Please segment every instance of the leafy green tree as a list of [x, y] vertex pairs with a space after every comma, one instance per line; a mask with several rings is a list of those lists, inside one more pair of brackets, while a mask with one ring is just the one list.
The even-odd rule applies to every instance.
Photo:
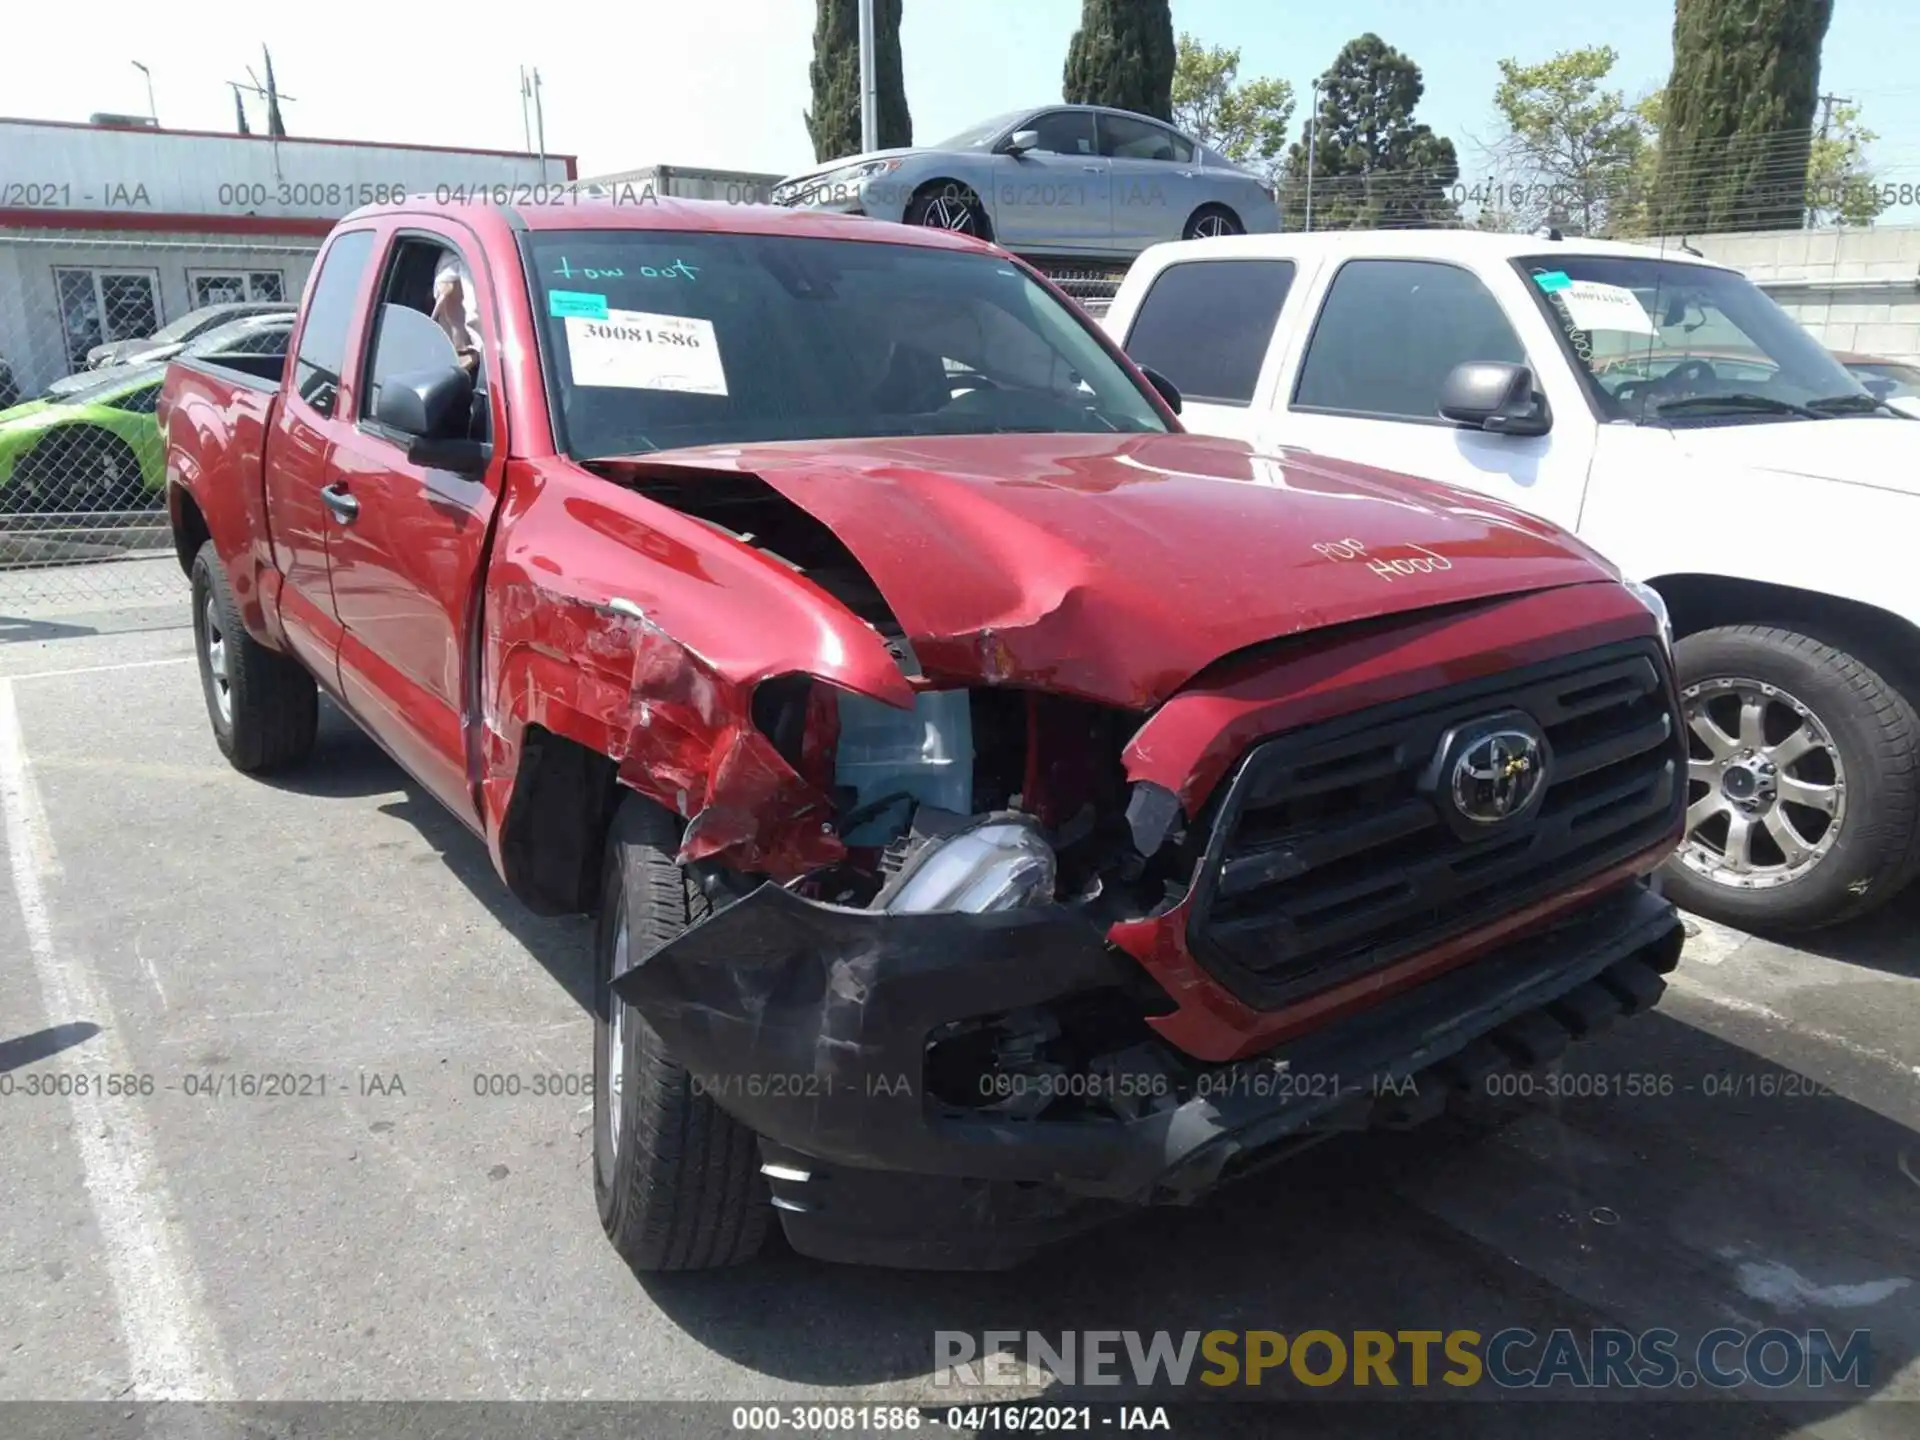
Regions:
[[1548, 222], [1587, 235], [1605, 234], [1621, 200], [1631, 209], [1630, 189], [1635, 166], [1648, 141], [1641, 122], [1620, 91], [1602, 86], [1619, 57], [1614, 48], [1603, 46], [1565, 51], [1537, 64], [1523, 65], [1511, 58], [1498, 61], [1501, 79], [1493, 97], [1504, 131], [1493, 148], [1500, 161], [1502, 183], [1486, 187], [1487, 194], [1467, 196], [1500, 212], [1509, 229], [1529, 230]]
[[1654, 198], [1657, 194], [1660, 159], [1660, 138], [1664, 124], [1665, 90], [1655, 90], [1630, 107], [1642, 134], [1642, 142], [1613, 196], [1609, 209], [1607, 233], [1614, 238], [1648, 238], [1657, 235]]
[[1751, 229], [1796, 228], [1805, 223], [1812, 123], [1818, 95], [1821, 50], [1832, 14], [1832, 0], [1676, 0], [1671, 77], [1667, 89], [1654, 222], [1669, 234]]
[[1206, 46], [1187, 33], [1179, 36], [1172, 88], [1172, 123], [1204, 145], [1274, 180], [1283, 166], [1288, 127], [1295, 105], [1293, 87], [1286, 81], [1267, 77], [1239, 82], [1240, 49]]
[[1312, 154], [1312, 228], [1374, 228], [1458, 225], [1460, 216], [1452, 192], [1460, 176], [1454, 144], [1411, 117], [1425, 90], [1419, 66], [1373, 33], [1367, 33], [1346, 44], [1322, 79], [1312, 145], [1306, 127], [1288, 152], [1282, 204], [1284, 225], [1289, 229], [1305, 227], [1310, 149]]
[[1071, 39], [1063, 76], [1063, 98], [1069, 103], [1113, 106], [1171, 121], [1176, 49], [1168, 0], [1083, 0], [1081, 24]]
[[[861, 140], [859, 29], [857, 0], [817, 0], [814, 56], [809, 68], [813, 108], [804, 116], [817, 161], [824, 162], [860, 152]], [[904, 89], [900, 41], [902, 0], [875, 0], [876, 81], [878, 94], [877, 141], [880, 148], [904, 147], [912, 144], [912, 123]]]
[[1868, 225], [1886, 208], [1875, 188], [1873, 171], [1865, 156], [1866, 147], [1880, 137], [1859, 124], [1858, 106], [1836, 105], [1819, 133], [1811, 141], [1807, 178], [1810, 221], [1816, 225]]

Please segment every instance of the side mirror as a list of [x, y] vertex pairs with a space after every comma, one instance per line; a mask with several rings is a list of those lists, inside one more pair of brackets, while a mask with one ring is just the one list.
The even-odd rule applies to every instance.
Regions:
[[1152, 367], [1139, 366], [1141, 373], [1160, 395], [1167, 405], [1176, 415], [1182, 412], [1182, 395], [1172, 381]]
[[1040, 137], [1036, 130], [1024, 129], [1013, 133], [1005, 143], [1006, 153], [1019, 156], [1038, 147]]
[[1446, 419], [1492, 433], [1520, 436], [1538, 436], [1551, 429], [1551, 416], [1544, 396], [1535, 389], [1533, 374], [1527, 366], [1501, 362], [1466, 362], [1455, 367], [1448, 375], [1442, 391], [1438, 414]]
[[1890, 398], [1898, 386], [1898, 382], [1890, 378], [1870, 376], [1857, 376], [1858, 381], [1868, 393], [1883, 404]]
[[471, 474], [485, 468], [492, 447], [468, 438], [473, 392], [472, 378], [458, 363], [388, 376], [380, 382], [373, 409], [373, 419], [409, 438], [408, 460], [415, 465]]

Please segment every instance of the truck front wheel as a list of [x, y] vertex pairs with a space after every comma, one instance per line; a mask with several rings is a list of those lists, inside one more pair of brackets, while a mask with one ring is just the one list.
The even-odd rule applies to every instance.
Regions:
[[1855, 655], [1814, 637], [1782, 628], [1742, 625], [1703, 630], [1677, 642], [1676, 662], [1689, 741], [1687, 835], [1667, 869], [1669, 895], [1681, 906], [1722, 922], [1749, 929], [1807, 929], [1855, 918], [1896, 895], [1912, 874], [1920, 825], [1920, 723], [1908, 698]]
[[205, 701], [218, 748], [237, 769], [250, 773], [271, 770], [303, 760], [312, 750], [317, 732], [318, 698], [315, 680], [295, 660], [259, 644], [244, 629], [213, 542], [207, 540], [199, 549], [191, 569], [194, 640]]
[[674, 816], [638, 796], [628, 795], [617, 812], [608, 839], [595, 947], [597, 979], [594, 1130], [595, 1188], [601, 1222], [619, 1254], [635, 1272], [705, 1269], [746, 1262], [763, 1248], [771, 1214], [771, 1194], [760, 1172], [757, 1137], [722, 1109], [669, 1054], [640, 1012], [610, 992], [610, 980], [635, 955], [644, 955], [707, 914], [710, 902], [677, 866], [678, 826]]

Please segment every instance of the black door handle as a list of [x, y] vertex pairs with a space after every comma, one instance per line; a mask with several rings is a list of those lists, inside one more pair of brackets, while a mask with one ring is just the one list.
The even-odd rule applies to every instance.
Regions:
[[356, 519], [359, 512], [359, 502], [353, 497], [339, 484], [324, 487], [319, 493], [322, 500], [337, 521], [343, 524], [350, 524]]

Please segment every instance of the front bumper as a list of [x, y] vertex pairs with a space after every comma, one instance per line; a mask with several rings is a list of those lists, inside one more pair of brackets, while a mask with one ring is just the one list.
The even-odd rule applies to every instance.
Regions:
[[1437, 1112], [1448, 1090], [1476, 1085], [1495, 1069], [1544, 1063], [1570, 1040], [1654, 1002], [1678, 958], [1683, 934], [1672, 906], [1639, 882], [1620, 886], [1551, 925], [1250, 1061], [1205, 1067], [1164, 1046], [1169, 1064], [1189, 1077], [1188, 1092], [1137, 1118], [1032, 1119], [954, 1110], [929, 1096], [922, 1082], [929, 1035], [952, 1020], [1010, 1012], [1129, 983], [1131, 960], [1108, 947], [1098, 925], [1080, 909], [1060, 905], [994, 914], [893, 915], [813, 903], [771, 883], [715, 913], [614, 978], [613, 990], [640, 1010], [699, 1087], [776, 1149], [854, 1171], [888, 1171], [982, 1182], [1019, 1182], [1110, 1205], [1190, 1201], [1228, 1178], [1324, 1134]]

